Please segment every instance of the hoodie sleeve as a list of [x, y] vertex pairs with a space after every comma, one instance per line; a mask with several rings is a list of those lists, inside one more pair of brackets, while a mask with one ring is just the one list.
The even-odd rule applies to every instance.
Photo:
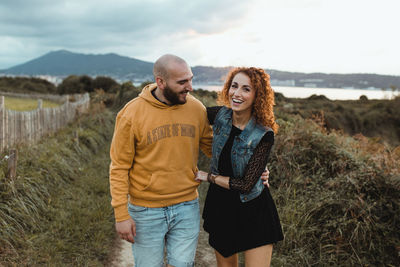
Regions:
[[129, 171], [133, 163], [135, 152], [134, 134], [130, 120], [120, 113], [117, 117], [112, 141], [110, 149], [110, 156], [111, 160], [109, 177], [110, 181], [110, 190], [112, 199], [111, 204], [114, 209], [115, 220], [118, 222], [126, 220], [130, 218], [127, 206], [128, 202], [129, 184]]
[[201, 119], [203, 127], [202, 132], [202, 136], [200, 136], [200, 148], [207, 157], [211, 158], [212, 154], [212, 143], [213, 135], [212, 128], [210, 125], [206, 109], [204, 108], [201, 115]]

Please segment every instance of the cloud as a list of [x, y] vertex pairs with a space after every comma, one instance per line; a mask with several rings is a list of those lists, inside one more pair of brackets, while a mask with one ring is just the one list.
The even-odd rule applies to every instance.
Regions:
[[192, 65], [212, 65], [216, 66], [239, 65], [252, 65], [289, 71], [322, 72], [366, 72], [385, 73], [399, 75], [399, 64], [396, 59], [400, 57], [400, 38], [397, 32], [397, 12], [400, 7], [399, 0], [350, 0], [209, 0], [196, 1], [178, 0], [82, 0], [0, 0], [0, 69], [19, 64], [54, 50], [67, 49], [76, 52], [100, 54], [111, 52], [153, 62], [163, 53], [174, 53], [184, 58]]
[[[151, 52], [153, 47], [162, 46], [160, 42], [168, 40], [166, 44], [171, 46], [178, 41], [183, 41], [187, 38], [194, 38], [199, 34], [216, 34], [241, 23], [241, 18], [245, 16], [248, 4], [243, 1], [224, 0], [220, 1], [211, 0], [197, 1], [175, 0], [167, 1], [159, 0], [137, 1], [79, 1], [52, 1], [48, 0], [30, 1], [14, 0], [0, 2], [0, 41], [8, 40], [0, 43], [0, 50], [7, 50], [8, 58], [24, 54], [28, 57], [32, 58], [49, 51], [62, 48], [69, 49], [79, 52], [115, 52], [126, 51], [130, 48], [136, 47], [142, 57]], [[22, 52], [19, 46], [14, 49], [4, 47], [12, 43], [28, 44], [32, 47]], [[1, 56], [3, 60], [1, 68], [6, 66], [5, 57]], [[130, 53], [132, 57], [138, 55]]]

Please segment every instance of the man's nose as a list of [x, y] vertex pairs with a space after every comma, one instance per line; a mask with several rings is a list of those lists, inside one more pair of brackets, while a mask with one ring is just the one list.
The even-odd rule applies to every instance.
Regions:
[[186, 89], [191, 92], [193, 91], [192, 82], [193, 81], [189, 81], [188, 86], [187, 85]]

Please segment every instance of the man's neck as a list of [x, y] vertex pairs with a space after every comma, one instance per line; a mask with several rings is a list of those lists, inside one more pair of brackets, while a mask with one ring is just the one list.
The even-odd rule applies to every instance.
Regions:
[[157, 87], [155, 88], [157, 89], [155, 89], [151, 92], [154, 97], [159, 101], [164, 104], [168, 105], [172, 105], [168, 103], [168, 99], [167, 101], [163, 94], [161, 90]]

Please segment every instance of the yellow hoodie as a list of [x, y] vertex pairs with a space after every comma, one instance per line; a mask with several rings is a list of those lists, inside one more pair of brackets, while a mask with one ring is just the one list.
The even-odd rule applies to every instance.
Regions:
[[113, 139], [110, 150], [111, 163], [110, 168], [110, 188], [115, 216], [117, 222], [129, 219], [130, 217], [127, 209], [128, 193], [130, 197], [129, 201], [134, 204], [147, 207], [163, 207], [195, 199], [198, 195], [197, 190], [198, 183], [194, 179], [197, 165], [199, 146], [206, 155], [211, 156], [212, 130], [208, 122], [206, 110], [201, 102], [188, 94], [186, 104], [169, 106], [155, 99], [151, 92], [156, 88], [156, 84], [152, 84], [145, 87], [139, 96], [128, 103], [117, 115]]

